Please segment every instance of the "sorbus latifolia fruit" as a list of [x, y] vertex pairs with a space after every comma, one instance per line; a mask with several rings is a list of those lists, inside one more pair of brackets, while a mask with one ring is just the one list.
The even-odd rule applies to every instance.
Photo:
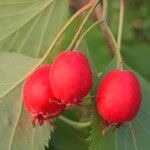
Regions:
[[65, 51], [63, 52], [57, 56], [52, 65], [52, 67], [50, 73], [50, 82], [52, 90], [56, 98], [60, 100], [62, 103], [67, 105], [68, 107], [77, 104], [82, 101], [83, 97], [85, 97], [88, 93], [90, 90], [92, 86], [92, 73], [90, 65], [87, 59], [81, 52], [77, 51]]
[[125, 122], [125, 121], [129, 121], [133, 119], [134, 119], [137, 114], [138, 113], [141, 101], [141, 92], [140, 85], [137, 78], [136, 77], [132, 72], [125, 70], [112, 70], [105, 76], [100, 85], [98, 89], [97, 96], [97, 106], [99, 114], [103, 117], [104, 121], [105, 121], [109, 124], [115, 123], [116, 124], [121, 124]]
[[65, 105], [56, 103], [55, 100], [56, 99], [53, 94], [50, 87], [49, 78], [49, 74], [51, 67], [50, 65], [45, 65], [39, 68], [30, 75], [26, 81], [23, 88], [23, 97], [24, 103], [27, 109], [27, 110], [30, 114], [31, 115], [33, 124], [38, 123], [41, 125], [43, 124], [45, 120], [48, 120], [52, 118], [53, 117], [57, 116], [62, 113], [65, 107]]

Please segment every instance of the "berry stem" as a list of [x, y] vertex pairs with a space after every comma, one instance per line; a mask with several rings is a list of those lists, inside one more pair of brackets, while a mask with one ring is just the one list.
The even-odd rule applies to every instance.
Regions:
[[108, 4], [107, 0], [103, 0], [102, 3], [103, 6], [101, 7], [103, 8], [102, 13], [102, 20], [106, 20], [107, 18], [107, 10]]
[[91, 121], [85, 122], [78, 122], [74, 121], [62, 116], [58, 117], [58, 119], [59, 119], [67, 124], [68, 124], [73, 127], [79, 129], [90, 127], [92, 122]]
[[96, 10], [96, 14], [99, 20], [101, 20], [100, 25], [100, 26], [105, 38], [112, 53], [113, 54], [115, 54], [117, 61], [117, 69], [122, 70], [123, 68], [123, 66], [121, 54], [118, 48], [118, 46], [115, 38], [110, 28], [107, 23], [107, 0], [102, 0], [102, 3], [99, 4]]
[[98, 3], [98, 2], [99, 1], [95, 2], [97, 0], [91, 0], [89, 3], [91, 2], [91, 6], [93, 6], [91, 8], [82, 22], [77, 31], [71, 43], [68, 48], [68, 49], [73, 50], [74, 48], [75, 46], [76, 48], [76, 44], [78, 40], [84, 26], [87, 21], [95, 9]]
[[120, 7], [119, 20], [118, 34], [117, 43], [119, 51], [121, 47], [122, 34], [123, 28], [124, 15], [124, 11], [125, 7], [124, 9], [125, 5], [125, 0], [120, 0]]
[[79, 46], [81, 42], [84, 38], [95, 26], [99, 24], [100, 20], [97, 21], [90, 26], [79, 38], [78, 41], [77, 41], [75, 46], [74, 49], [77, 49]]

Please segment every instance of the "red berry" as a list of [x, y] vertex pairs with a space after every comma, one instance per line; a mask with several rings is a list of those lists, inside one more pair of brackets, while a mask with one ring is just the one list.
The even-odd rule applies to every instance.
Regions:
[[45, 65], [39, 68], [29, 76], [24, 85], [23, 90], [23, 95], [24, 103], [26, 107], [32, 118], [33, 123], [34, 123], [38, 122], [41, 126], [43, 124], [44, 120], [47, 120], [60, 114], [64, 109], [64, 105], [58, 104], [55, 102], [55, 98], [51, 90], [49, 82], [49, 74], [51, 66], [49, 65]]
[[52, 90], [54, 94], [57, 99], [62, 100], [60, 101], [68, 106], [72, 106], [82, 101], [82, 98], [86, 96], [90, 90], [92, 86], [92, 73], [90, 65], [87, 59], [81, 52], [77, 51], [64, 51], [66, 52], [62, 52], [54, 61], [50, 72], [50, 81]]
[[136, 116], [140, 106], [141, 100], [141, 91], [139, 83], [136, 77], [132, 72], [126, 70], [120, 71], [122, 70], [115, 70], [111, 71], [105, 76], [100, 85], [97, 94], [97, 106], [99, 114], [101, 115], [106, 122], [110, 124], [113, 123], [119, 124], [124, 122], [132, 120]]

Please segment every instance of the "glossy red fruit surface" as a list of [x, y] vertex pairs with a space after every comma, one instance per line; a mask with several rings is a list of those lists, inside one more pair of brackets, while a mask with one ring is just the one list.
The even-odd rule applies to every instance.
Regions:
[[23, 90], [23, 97], [24, 103], [26, 107], [32, 118], [33, 123], [39, 123], [40, 125], [43, 124], [44, 120], [47, 120], [60, 114], [64, 109], [64, 105], [60, 105], [55, 102], [55, 98], [51, 90], [49, 82], [49, 74], [51, 67], [50, 65], [45, 65], [39, 68], [29, 76], [24, 85]]
[[123, 123], [123, 122], [132, 120], [137, 114], [140, 106], [141, 100], [141, 91], [140, 86], [138, 80], [135, 75], [131, 72], [126, 70], [121, 71], [119, 70], [115, 70], [111, 71], [105, 76], [100, 85], [98, 89], [97, 96], [97, 106], [99, 114], [100, 114], [107, 123]]
[[56, 57], [56, 58], [53, 63], [50, 73], [50, 81], [52, 90], [54, 94], [57, 99], [62, 100], [60, 101], [68, 106], [72, 106], [82, 101], [82, 98], [86, 96], [90, 90], [92, 86], [92, 73], [90, 65], [87, 59], [81, 52], [77, 51], [65, 51]]

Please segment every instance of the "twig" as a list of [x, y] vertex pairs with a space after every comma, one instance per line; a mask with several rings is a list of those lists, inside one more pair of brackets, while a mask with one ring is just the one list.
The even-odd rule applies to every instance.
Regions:
[[89, 7], [93, 6], [92, 7], [89, 11], [84, 19], [78, 29], [73, 39], [72, 40], [71, 44], [69, 45], [68, 49], [73, 50], [75, 46], [77, 41], [78, 41], [80, 34], [85, 24], [92, 13], [95, 9], [98, 3], [98, 0], [96, 3], [96, 0], [91, 0], [89, 3], [91, 4], [87, 6], [91, 6]]

